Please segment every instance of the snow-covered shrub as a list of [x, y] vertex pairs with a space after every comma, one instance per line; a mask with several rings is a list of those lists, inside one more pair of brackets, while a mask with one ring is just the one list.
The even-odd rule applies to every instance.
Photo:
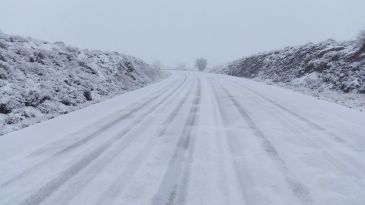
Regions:
[[13, 36], [10, 36], [10, 42], [20, 42], [20, 43], [24, 42], [28, 42], [28, 39], [17, 35]]
[[92, 96], [91, 91], [87, 90], [83, 92], [83, 94], [84, 96], [87, 101], [91, 101], [93, 99]]
[[359, 42], [365, 43], [365, 33], [363, 32], [357, 43], [351, 42], [337, 42], [333, 40], [329, 40], [319, 43], [310, 43], [302, 46], [292, 47], [288, 47], [283, 49], [270, 52], [262, 53], [239, 59], [232, 62], [220, 69], [220, 71], [214, 70], [214, 72], [223, 73], [230, 75], [242, 77], [251, 78], [279, 83], [284, 83], [298, 86], [298, 85], [315, 90], [320, 90], [327, 89], [341, 92], [364, 93], [365, 79], [365, 55], [358, 55]]
[[87, 105], [124, 92], [141, 87], [161, 77], [159, 69], [154, 69], [139, 59], [114, 52], [109, 52], [82, 50], [59, 42], [54, 44], [46, 42], [18, 36], [11, 36], [0, 32], [0, 135], [10, 131], [18, 129], [55, 116], [69, 112]]
[[11, 108], [9, 107], [7, 103], [0, 103], [0, 113], [3, 114], [9, 114], [11, 112]]

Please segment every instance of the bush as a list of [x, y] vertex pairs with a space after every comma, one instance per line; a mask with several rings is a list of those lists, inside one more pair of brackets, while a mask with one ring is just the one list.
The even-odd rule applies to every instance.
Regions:
[[87, 101], [91, 101], [93, 99], [92, 96], [91, 92], [88, 90], [86, 92], [85, 90], [83, 94], [84, 96]]
[[37, 107], [38, 106], [43, 103], [47, 100], [51, 100], [51, 97], [47, 95], [40, 95], [38, 91], [35, 91], [31, 90], [24, 96], [25, 102], [24, 101], [25, 106]]
[[6, 104], [0, 104], [0, 113], [5, 114], [7, 114], [11, 112], [12, 111], [10, 107]]

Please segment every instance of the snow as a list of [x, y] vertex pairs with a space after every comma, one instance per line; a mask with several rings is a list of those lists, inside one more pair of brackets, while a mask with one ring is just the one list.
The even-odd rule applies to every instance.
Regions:
[[365, 88], [365, 55], [359, 55], [361, 49], [356, 42], [337, 42], [333, 40], [328, 40], [320, 43], [311, 43], [301, 46], [289, 47], [279, 50], [257, 54], [239, 59], [227, 64], [227, 65], [214, 68], [211, 72], [219, 73], [248, 78], [288, 88], [334, 102], [338, 102], [343, 105], [360, 110], [365, 110], [364, 102]]
[[1, 33], [0, 38], [0, 135], [64, 114], [104, 100], [122, 93], [145, 86], [162, 78], [162, 73], [157, 69], [151, 67], [139, 59], [114, 52], [109, 52], [82, 50], [72, 47], [60, 42], [50, 43], [29, 38], [25, 38], [18, 36], [12, 36]]
[[1, 136], [0, 143], [0, 204], [190, 204], [242, 204], [253, 205], [312, 204], [365, 205], [365, 136], [365, 117], [364, 113], [286, 89], [250, 80], [224, 75], [182, 71], [170, 71], [171, 75], [166, 79], [159, 82], [38, 124]]

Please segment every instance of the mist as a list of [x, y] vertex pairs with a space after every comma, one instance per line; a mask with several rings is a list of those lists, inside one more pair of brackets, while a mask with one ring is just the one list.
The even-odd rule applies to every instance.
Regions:
[[60, 0], [56, 1], [42, 0], [2, 0], [2, 11], [0, 15], [0, 29], [5, 33], [27, 36], [49, 41], [62, 41], [68, 44], [82, 48], [115, 51], [138, 57], [150, 63], [159, 60], [165, 65], [172, 66], [182, 63], [193, 65], [195, 58], [202, 57], [208, 59], [209, 65], [222, 64], [240, 57], [293, 45], [298, 45], [308, 42], [317, 42], [331, 38], [337, 40], [350, 40], [355, 38], [359, 31], [365, 27], [365, 14], [363, 10], [365, 6], [365, 1], [361, 0], [279, 0], [275, 1], [263, 0], [227, 0], [223, 1], [211, 0], [187, 0], [183, 1], [161, 0], [150, 1], [146, 0], [107, 0], [103, 1], [89, 0]]

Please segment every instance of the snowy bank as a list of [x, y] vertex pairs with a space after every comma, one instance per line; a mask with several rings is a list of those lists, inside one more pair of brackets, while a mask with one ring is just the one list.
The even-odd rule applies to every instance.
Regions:
[[329, 40], [319, 43], [311, 43], [301, 46], [293, 47], [289, 47], [279, 50], [268, 52], [258, 54], [236, 60], [226, 65], [213, 68], [210, 72], [213, 72], [248, 78], [292, 89], [324, 99], [338, 103], [343, 105], [361, 110], [365, 110], [365, 52], [357, 42], [337, 42], [333, 40]]
[[52, 118], [103, 100], [119, 94], [145, 86], [150, 83], [161, 78], [160, 71], [151, 67], [139, 59], [114, 52], [109, 52], [82, 50], [74, 47], [68, 46], [61, 42], [51, 43], [18, 36], [8, 35], [0, 32], [0, 135], [19, 129], [44, 120]]

